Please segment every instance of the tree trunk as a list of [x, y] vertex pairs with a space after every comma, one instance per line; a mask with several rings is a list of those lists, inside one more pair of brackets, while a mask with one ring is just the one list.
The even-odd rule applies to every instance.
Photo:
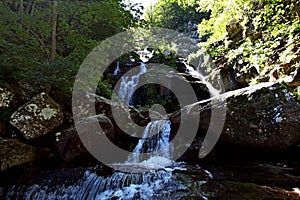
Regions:
[[53, 62], [54, 62], [56, 54], [56, 37], [57, 21], [57, 1], [53, 1], [53, 16], [52, 21], [53, 19], [52, 32], [52, 41], [51, 54], [50, 61]]
[[25, 14], [30, 14], [31, 7], [33, 3], [33, 0], [32, 0], [28, 2], [24, 11]]
[[30, 15], [33, 16], [34, 11], [35, 7], [35, 3], [36, 5], [35, 1], [34, 1], [30, 11]]
[[297, 5], [296, 1], [295, 0], [291, 0], [292, 5], [295, 13], [297, 15], [299, 22], [300, 20], [300, 11], [298, 6]]
[[21, 16], [24, 12], [24, 4], [23, 0], [20, 0], [19, 14], [21, 14]]

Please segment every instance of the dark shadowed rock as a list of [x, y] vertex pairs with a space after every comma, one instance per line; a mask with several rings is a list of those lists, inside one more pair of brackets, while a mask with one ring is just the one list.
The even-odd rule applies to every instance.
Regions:
[[20, 133], [27, 139], [30, 140], [38, 138], [52, 131], [63, 123], [63, 114], [61, 109], [59, 105], [45, 93], [42, 93], [32, 98], [29, 102], [28, 102], [21, 107], [16, 111], [13, 114], [10, 119], [10, 123], [17, 128]]
[[213, 120], [211, 120], [211, 108], [220, 109], [226, 107], [226, 117], [221, 136], [221, 140], [229, 143], [243, 146], [266, 152], [277, 152], [282, 151], [298, 143], [300, 139], [300, 105], [296, 100], [295, 96], [287, 91], [280, 83], [263, 83], [257, 85], [225, 93], [221, 96], [226, 100], [226, 103], [219, 101], [212, 101], [208, 100], [199, 102], [195, 104], [185, 107], [180, 111], [171, 115], [172, 126], [178, 128], [181, 118], [185, 121], [190, 121], [200, 111], [200, 116], [199, 129], [202, 135], [204, 136], [209, 125], [213, 127], [218, 123], [218, 116]]
[[65, 161], [68, 162], [79, 156], [83, 154], [87, 154], [87, 151], [81, 141], [75, 128], [70, 128], [60, 133], [56, 133], [56, 143], [54, 148], [57, 152], [60, 157]]
[[206, 195], [213, 199], [225, 199], [223, 200], [242, 199], [248, 200], [257, 199], [263, 200], [274, 199], [299, 199], [299, 194], [293, 191], [290, 191], [279, 188], [265, 186], [261, 186], [256, 184], [250, 183], [237, 182], [229, 181], [211, 181], [203, 182], [197, 181], [191, 185], [192, 190], [197, 194], [201, 193]]
[[7, 125], [5, 121], [0, 119], [0, 137], [5, 137], [11, 135], [9, 134], [8, 133], [6, 125], [7, 127]]
[[244, 29], [240, 22], [235, 22], [237, 21], [233, 20], [226, 26], [227, 35], [228, 39], [234, 42], [235, 43], [239, 41], [239, 40], [243, 38], [243, 33]]
[[24, 164], [30, 162], [32, 162], [38, 159], [38, 155], [37, 150], [33, 147], [26, 144], [22, 143], [18, 140], [14, 139], [6, 139], [0, 138], [0, 171], [4, 171], [14, 166]]
[[[67, 162], [71, 161], [77, 157], [87, 154], [88, 152], [84, 146], [80, 138], [76, 129], [76, 128], [73, 127], [66, 130], [61, 133], [57, 133], [56, 136], [56, 143], [55, 148], [61, 158], [62, 158]], [[78, 127], [82, 129], [82, 130], [86, 130], [86, 133], [83, 133], [82, 136], [83, 138], [86, 134], [87, 138], [90, 134], [89, 131], [90, 123], [94, 122], [94, 121], [98, 122], [102, 129], [103, 133], [93, 133], [96, 134], [102, 134], [104, 133], [109, 139], [113, 140], [114, 138], [114, 128], [110, 119], [104, 116], [98, 115], [100, 116], [93, 116], [86, 119], [81, 122]]]

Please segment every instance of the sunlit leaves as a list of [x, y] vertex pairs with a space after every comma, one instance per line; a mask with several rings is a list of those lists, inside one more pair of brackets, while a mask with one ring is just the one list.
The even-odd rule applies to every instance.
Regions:
[[254, 0], [200, 0], [198, 4], [199, 4], [199, 11], [211, 11], [211, 15], [209, 20], [205, 20], [199, 24], [199, 31], [200, 35], [212, 34], [208, 42], [211, 43], [221, 40], [225, 39], [226, 35], [226, 26], [232, 21], [240, 22], [244, 26], [248, 21], [248, 11], [252, 8]]

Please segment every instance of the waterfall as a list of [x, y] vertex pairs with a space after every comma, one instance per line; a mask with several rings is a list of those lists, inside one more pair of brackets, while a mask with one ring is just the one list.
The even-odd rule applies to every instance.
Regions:
[[[169, 145], [170, 132], [171, 130], [170, 126], [171, 124], [169, 120], [158, 120], [149, 123], [146, 127], [142, 137], [139, 141], [132, 154], [131, 153], [126, 163], [129, 164], [133, 164], [146, 167], [156, 168], [160, 168], [164, 165], [170, 164], [171, 162], [170, 157], [171, 159], [173, 149]], [[154, 152], [154, 155], [147, 160], [143, 161], [141, 159], [141, 153], [145, 151], [148, 152]]]
[[199, 66], [196, 71], [192, 66], [190, 66], [184, 62], [183, 62], [186, 68], [186, 73], [191, 74], [191, 75], [196, 77], [200, 79], [207, 87], [208, 88], [211, 95], [211, 96], [215, 96], [219, 95], [220, 92], [213, 87], [211, 83], [207, 81], [205, 77], [201, 74], [199, 67], [200, 68]]
[[7, 192], [6, 199], [37, 199], [50, 200], [54, 199], [65, 200], [92, 200], [115, 199], [131, 200], [132, 199], [144, 199], [146, 200], [157, 195], [155, 191], [159, 191], [163, 189], [164, 185], [167, 185], [173, 175], [169, 171], [161, 170], [140, 174], [134, 173], [129, 173], [115, 172], [108, 177], [100, 176], [96, 173], [90, 170], [86, 170], [80, 180], [71, 185], [60, 184], [56, 185], [50, 181], [44, 184], [36, 184], [29, 186], [14, 186]]
[[[172, 154], [172, 148], [163, 148], [169, 144], [170, 130], [170, 120], [157, 120], [149, 123], [146, 127], [142, 137], [139, 141], [133, 152], [128, 159], [123, 165], [129, 167], [138, 167], [152, 169], [152, 170], [141, 173], [127, 173], [116, 171], [108, 176], [102, 176], [90, 170], [85, 171], [82, 178], [71, 185], [62, 184], [58, 185], [52, 184], [50, 180], [44, 185], [35, 184], [31, 186], [14, 186], [8, 191], [7, 196], [8, 199], [22, 199], [23, 196], [27, 199], [60, 199], [65, 200], [70, 199], [91, 200], [114, 199], [122, 199], [126, 200], [137, 199], [143, 199], [147, 200], [152, 198], [159, 199], [164, 195], [170, 195], [170, 185], [174, 185], [172, 187], [176, 191], [178, 186], [172, 180], [173, 175], [172, 170], [181, 170], [180, 166], [169, 166], [173, 163], [169, 160]], [[138, 154], [144, 151], [151, 152], [156, 152], [149, 159], [143, 162]], [[156, 153], [160, 149], [160, 153]]]
[[127, 105], [131, 105], [131, 104], [130, 100], [135, 90], [138, 83], [139, 79], [141, 75], [147, 72], [146, 64], [145, 63], [141, 63], [140, 68], [140, 70], [138, 74], [130, 77], [128, 76], [122, 76], [121, 78], [121, 82], [120, 87], [118, 93], [118, 95], [122, 101], [126, 103]]
[[[172, 161], [173, 147], [169, 144], [171, 128], [171, 122], [168, 120], [157, 120], [149, 123], [146, 127], [141, 138], [125, 163], [115, 164], [118, 168], [113, 169], [131, 168], [134, 173], [127, 173], [117, 170], [107, 172], [103, 170], [100, 174], [90, 169], [85, 169], [78, 179], [73, 180], [71, 184], [65, 182], [64, 178], [59, 179], [55, 178], [29, 185], [17, 185], [10, 187], [6, 195], [6, 199], [63, 199], [89, 200], [118, 199], [129, 200], [133, 199], [182, 199], [190, 196], [184, 196], [189, 191], [184, 179], [182, 182], [182, 174], [177, 180], [175, 174], [179, 171], [181, 173], [186, 170], [185, 165], [182, 166], [183, 163]], [[140, 70], [138, 74], [131, 77], [122, 76], [121, 85], [118, 93], [120, 97], [125, 103], [130, 104], [130, 99], [138, 83], [140, 76], [147, 71], [145, 63], [141, 63]], [[186, 65], [186, 72], [198, 77], [204, 82], [212, 93], [217, 92], [210, 83], [207, 82], [202, 74], [190, 66]], [[152, 153], [145, 160], [142, 153]], [[119, 62], [117, 64], [114, 75], [119, 72]], [[192, 181], [194, 179], [186, 179]]]
[[116, 65], [116, 67], [113, 73], [114, 76], [117, 76], [119, 74], [120, 70], [120, 62], [118, 61]]

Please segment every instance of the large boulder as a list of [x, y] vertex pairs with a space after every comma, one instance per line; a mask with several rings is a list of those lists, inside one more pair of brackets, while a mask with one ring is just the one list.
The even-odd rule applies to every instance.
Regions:
[[37, 150], [33, 147], [29, 145], [22, 143], [18, 140], [14, 139], [6, 139], [0, 138], [0, 171], [4, 171], [14, 166], [24, 164], [30, 162], [32, 162], [37, 160], [39, 156]]
[[252, 147], [256, 149], [271, 152], [283, 151], [297, 143], [300, 139], [300, 105], [296, 100], [295, 96], [282, 86], [278, 84], [260, 84], [259, 87], [252, 89], [233, 92], [227, 96], [227, 115], [221, 139], [228, 142]]
[[[110, 140], [114, 140], [114, 128], [112, 123], [110, 119], [102, 115], [98, 115], [96, 116], [92, 116], [80, 122], [76, 128], [72, 127], [66, 130], [61, 133], [57, 133], [56, 136], [56, 143], [55, 148], [59, 155], [64, 161], [68, 162], [73, 160], [78, 157], [85, 155], [87, 155], [88, 152], [82, 142], [80, 138], [76, 129], [77, 128], [81, 128], [79, 129], [86, 131], [82, 133], [81, 137], [87, 136], [88, 138], [91, 134], [89, 132], [89, 128], [94, 121], [98, 122], [103, 132]], [[103, 134], [101, 133], [93, 133], [96, 134]]]
[[296, 101], [296, 97], [292, 94], [279, 83], [264, 83], [233, 91], [228, 92], [222, 95], [225, 102], [221, 101], [205, 100], [189, 106], [184, 107], [182, 110], [175, 113], [170, 117], [173, 127], [178, 128], [181, 118], [187, 122], [200, 113], [199, 129], [204, 137], [209, 126], [214, 130], [214, 126], [220, 125], [219, 120], [223, 118], [220, 116], [213, 116], [218, 119], [211, 119], [211, 114], [212, 108], [219, 110], [225, 108], [225, 119], [220, 139], [230, 144], [234, 144], [266, 152], [279, 152], [287, 149], [300, 141], [300, 104]]
[[32, 98], [29, 102], [28, 102], [22, 106], [16, 111], [13, 114], [10, 119], [10, 123], [17, 128], [20, 133], [28, 140], [32, 140], [43, 136], [52, 131], [63, 123], [63, 113], [59, 105], [45, 93], [42, 93]]

